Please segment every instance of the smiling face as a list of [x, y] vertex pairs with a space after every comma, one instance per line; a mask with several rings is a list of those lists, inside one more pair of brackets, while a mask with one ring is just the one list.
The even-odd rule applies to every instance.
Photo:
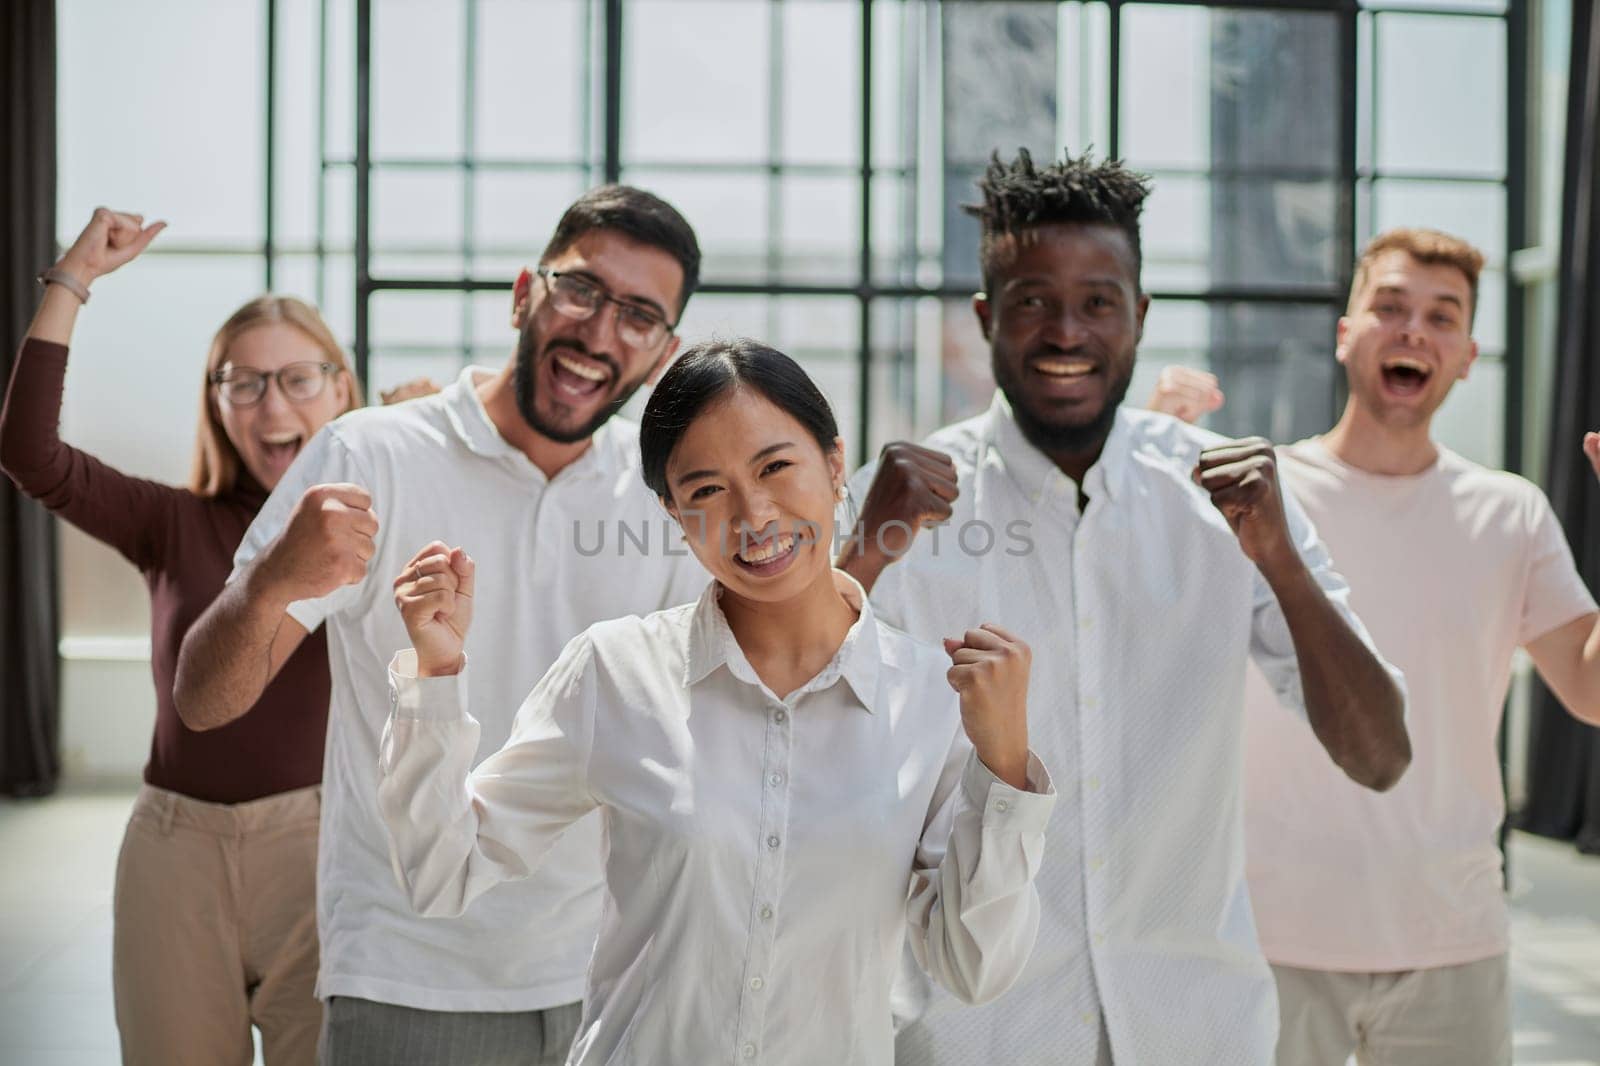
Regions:
[[1402, 428], [1427, 425], [1457, 380], [1465, 380], [1478, 351], [1470, 335], [1471, 285], [1463, 271], [1446, 263], [1422, 263], [1403, 250], [1391, 250], [1377, 257], [1366, 270], [1364, 287], [1354, 294], [1347, 315], [1339, 321], [1337, 358], [1345, 366], [1352, 403], [1382, 424]]
[[[307, 442], [324, 425], [349, 407], [351, 382], [348, 374], [340, 370], [324, 383], [320, 394], [303, 402], [290, 401], [276, 380], [269, 380], [262, 400], [247, 406], [233, 406], [213, 390], [217, 415], [224, 431], [249, 473], [264, 488], [271, 491]], [[248, 369], [270, 374], [292, 363], [318, 363], [329, 361], [325, 350], [303, 331], [282, 321], [250, 327], [233, 339], [219, 369]]]
[[1138, 289], [1134, 255], [1126, 234], [1111, 224], [1071, 224], [1042, 225], [1009, 237], [989, 280], [991, 290], [974, 303], [991, 351], [994, 376], [1026, 436], [1051, 455], [1097, 451], [1103, 443], [1130, 382], [1148, 300]]
[[831, 569], [831, 537], [837, 488], [845, 477], [843, 443], [837, 438], [826, 451], [802, 423], [752, 388], [737, 385], [703, 409], [685, 431], [667, 461], [666, 474], [671, 496], [666, 505], [682, 526], [692, 551], [708, 572], [727, 589], [751, 601], [776, 602], [793, 597]]
[[[514, 294], [513, 322], [520, 330], [514, 373], [514, 393], [522, 418], [539, 434], [561, 444], [586, 440], [644, 384], [654, 377], [678, 347], [678, 337], [670, 333], [652, 350], [636, 349], [616, 335], [617, 307], [607, 302], [586, 320], [564, 315], [552, 303], [549, 280], [524, 274]], [[567, 249], [541, 264], [551, 272], [579, 277], [614, 297], [647, 309], [671, 323], [680, 304], [684, 269], [669, 252], [609, 230], [592, 230], [578, 237]]]

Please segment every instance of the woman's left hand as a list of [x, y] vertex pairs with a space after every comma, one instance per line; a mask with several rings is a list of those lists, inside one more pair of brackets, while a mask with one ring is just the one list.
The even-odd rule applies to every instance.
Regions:
[[948, 682], [959, 695], [963, 725], [980, 760], [999, 778], [1015, 788], [1025, 789], [1028, 755], [1027, 694], [1032, 652], [1026, 644], [999, 626], [987, 623], [976, 629], [968, 630], [960, 640], [945, 638], [944, 645], [954, 664], [947, 673]]

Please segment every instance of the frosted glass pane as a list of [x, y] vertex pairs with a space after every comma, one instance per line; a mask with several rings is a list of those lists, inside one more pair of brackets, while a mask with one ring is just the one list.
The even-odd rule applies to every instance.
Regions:
[[172, 225], [164, 240], [170, 244], [244, 246], [260, 243], [264, 230], [265, 13], [261, 0], [218, 3], [202, 0], [129, 0], [119, 3], [63, 0], [58, 3], [58, 232], [69, 240], [78, 233], [96, 206], [105, 205], [167, 219]]
[[463, 341], [464, 325], [463, 310], [465, 294], [459, 293], [384, 291], [372, 295], [370, 308], [373, 349], [447, 346], [459, 348]]
[[396, 352], [379, 349], [373, 352], [369, 365], [369, 380], [367, 393], [372, 403], [381, 403], [380, 393], [402, 383], [421, 378], [429, 378], [440, 387], [448, 385], [459, 375], [463, 362], [459, 352]]
[[1380, 170], [1429, 173], [1503, 175], [1506, 156], [1506, 53], [1505, 24], [1501, 19], [1396, 14], [1379, 16], [1376, 21], [1378, 166]]
[[1374, 183], [1375, 228], [1379, 231], [1402, 226], [1438, 229], [1470, 241], [1486, 254], [1491, 264], [1505, 264], [1507, 194], [1504, 186], [1498, 183], [1441, 182], [1382, 180]]
[[260, 293], [263, 284], [262, 259], [252, 256], [146, 255], [96, 283], [92, 313], [81, 315], [73, 339], [63, 411], [63, 434], [68, 441], [113, 461], [126, 472], [178, 483], [187, 477], [192, 456], [201, 381], [209, 345], [217, 329], [240, 304]]
[[767, 276], [768, 221], [767, 217], [768, 181], [764, 176], [718, 174], [714, 172], [651, 171], [641, 169], [624, 172], [624, 180], [644, 188], [667, 200], [684, 215], [696, 232], [704, 259], [702, 275], [706, 280], [743, 281]]
[[460, 170], [406, 170], [376, 168], [372, 180], [373, 242], [375, 251], [423, 248], [433, 250], [459, 250], [463, 229], [463, 176]]
[[319, 0], [277, 0], [277, 43], [275, 151], [275, 242], [280, 248], [313, 246], [316, 234], [315, 198], [320, 169], [317, 139], [318, 85], [318, 52], [321, 35]]
[[[583, 158], [583, 96], [586, 59], [583, 49], [587, 4], [576, 0], [550, 0], [532, 5], [524, 0], [477, 0], [476, 118], [475, 152], [480, 157], [577, 161]], [[538, 63], [530, 65], [530, 43], [538, 42]]]
[[565, 210], [583, 191], [584, 177], [582, 172], [515, 172], [492, 170], [478, 172], [474, 178], [473, 223], [473, 240], [476, 252], [482, 257], [509, 256], [531, 266], [536, 262]]
[[783, 179], [780, 188], [782, 226], [777, 248], [779, 276], [789, 281], [815, 281], [821, 283], [850, 283], [859, 276], [860, 184], [854, 177], [818, 178], [789, 176]]
[[[788, 161], [812, 164], [827, 163], [860, 164], [860, 8], [833, 0], [792, 0], [781, 5], [784, 61], [783, 72], [783, 156]], [[892, 69], [881, 74], [875, 70], [875, 79], [881, 86], [883, 77], [895, 73]], [[817, 62], [821, 56], [834, 56], [834, 62]], [[883, 55], [881, 44], [875, 39], [875, 51]], [[899, 103], [897, 98], [889, 98], [883, 105]]]
[[1505, 367], [1497, 360], [1480, 358], [1473, 366], [1466, 381], [1457, 382], [1432, 421], [1433, 438], [1473, 461], [1497, 470], [1504, 462]]
[[1124, 157], [1132, 165], [1206, 168], [1210, 162], [1210, 14], [1203, 8], [1128, 6], [1122, 13], [1122, 87], [1121, 144]]
[[759, 161], [768, 158], [769, 20], [767, 5], [743, 0], [635, 0], [626, 6], [624, 93], [624, 152], [629, 162], [678, 161]]
[[459, 156], [463, 148], [462, 129], [464, 41], [464, 17], [460, 0], [389, 0], [372, 6], [372, 148], [375, 159]]

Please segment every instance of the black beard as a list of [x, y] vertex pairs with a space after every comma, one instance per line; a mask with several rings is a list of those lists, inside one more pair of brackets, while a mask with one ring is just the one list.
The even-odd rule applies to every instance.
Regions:
[[1011, 406], [1014, 418], [1025, 438], [1047, 455], [1082, 455], [1098, 452], [1111, 432], [1117, 412], [1131, 384], [1132, 367], [1118, 380], [1112, 380], [1102, 409], [1090, 422], [1076, 424], [1063, 424], [1047, 422], [1035, 416], [1029, 405], [1024, 391], [1008, 372], [1001, 370], [1002, 360], [994, 359], [994, 372], [997, 385]]
[[[517, 408], [526, 423], [541, 436], [560, 444], [574, 444], [588, 439], [623, 407], [643, 383], [642, 379], [622, 389], [612, 401], [602, 407], [589, 422], [576, 428], [569, 428], [553, 425], [539, 415], [536, 403], [535, 351], [539, 343], [532, 330], [525, 330], [520, 338], [513, 373], [514, 396]], [[574, 342], [568, 345], [579, 351], [581, 347]]]

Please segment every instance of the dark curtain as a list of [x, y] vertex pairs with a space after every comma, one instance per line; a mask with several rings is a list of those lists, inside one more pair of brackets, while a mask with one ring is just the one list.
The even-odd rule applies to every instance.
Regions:
[[[1600, 247], [1600, 21], [1590, 3], [1575, 3], [1567, 119], [1559, 293], [1560, 310], [1548, 480], [1551, 501], [1563, 524], [1581, 573], [1591, 589], [1600, 589], [1600, 486], [1580, 446], [1584, 431], [1600, 428]], [[1542, 684], [1535, 691], [1527, 771], [1528, 797], [1519, 825], [1540, 835], [1575, 841], [1580, 850], [1600, 854], [1600, 730], [1576, 722]]]
[[[55, 533], [51, 519], [38, 505], [20, 495], [8, 480], [0, 476], [0, 792], [15, 796], [49, 794], [59, 775], [59, 687]], [[35, 275], [54, 259], [55, 174], [55, 0], [9, 0], [0, 7], [0, 50], [6, 115], [0, 209], [4, 222], [4, 270], [0, 293], [0, 379], [8, 381], [19, 344], [39, 298]]]

